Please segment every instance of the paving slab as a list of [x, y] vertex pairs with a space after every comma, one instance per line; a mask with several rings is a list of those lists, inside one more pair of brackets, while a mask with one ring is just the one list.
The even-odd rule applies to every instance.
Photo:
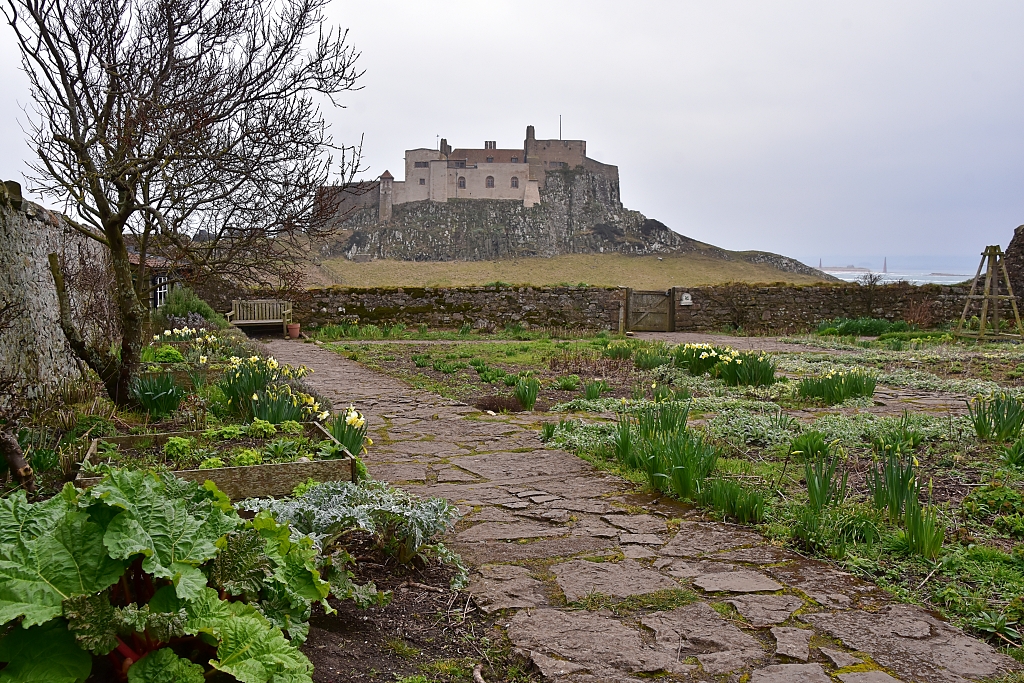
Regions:
[[655, 546], [659, 546], [663, 544], [664, 540], [655, 534], [627, 533], [619, 533], [617, 535], [621, 544], [633, 544]]
[[891, 601], [889, 596], [876, 587], [851, 575], [818, 562], [801, 558], [799, 561], [784, 565], [768, 567], [764, 570], [780, 582], [803, 592], [821, 605], [831, 608], [846, 608], [858, 606], [873, 609], [880, 607]]
[[736, 608], [740, 615], [755, 628], [762, 628], [782, 623], [791, 617], [794, 612], [805, 604], [798, 596], [782, 594], [772, 594], [770, 595], [744, 595], [731, 598], [725, 601]]
[[802, 559], [798, 554], [773, 546], [760, 546], [749, 548], [743, 548], [713, 555], [714, 558], [736, 562], [763, 565], [777, 564]]
[[771, 632], [776, 641], [776, 654], [806, 662], [810, 656], [809, 644], [813, 631], [809, 629], [804, 629], [788, 627], [772, 627]]
[[801, 620], [838, 639], [853, 649], [870, 654], [875, 661], [907, 680], [925, 683], [963, 683], [967, 680], [995, 676], [1017, 668], [1016, 662], [987, 644], [966, 635], [962, 631], [915, 606], [899, 604], [891, 605], [877, 613], [853, 610], [802, 615]]
[[902, 683], [899, 679], [893, 677], [883, 672], [875, 670], [876, 671], [855, 672], [839, 674], [838, 677], [842, 683]]
[[554, 527], [550, 525], [528, 522], [511, 523], [483, 522], [471, 527], [457, 534], [456, 539], [461, 542], [496, 540], [511, 540], [562, 536], [569, 533], [569, 529], [564, 527]]
[[758, 641], [724, 619], [706, 603], [698, 602], [667, 612], [658, 612], [641, 617], [641, 623], [654, 631], [657, 645], [667, 652], [678, 652], [680, 657], [695, 656], [704, 671], [710, 674], [721, 674], [740, 669], [766, 655]]
[[701, 522], [688, 522], [682, 524], [670, 542], [661, 549], [660, 554], [668, 556], [685, 557], [697, 557], [708, 554], [763, 543], [763, 538], [757, 534], [720, 524]]
[[622, 599], [636, 595], [664, 590], [680, 588], [679, 584], [670, 578], [654, 570], [645, 567], [634, 560], [627, 559], [619, 562], [594, 562], [583, 560], [576, 560], [555, 565], [551, 569], [568, 602], [575, 602], [592, 593], [599, 593], [610, 597]]
[[[614, 680], [623, 673], [655, 673], [661, 671], [684, 673], [692, 670], [694, 666], [684, 664], [672, 652], [648, 647], [642, 640], [640, 632], [623, 624], [608, 612], [564, 611], [548, 608], [520, 611], [512, 618], [507, 629], [508, 637], [516, 648], [524, 652], [540, 667], [534, 653], [539, 653], [544, 657], [568, 662], [599, 677]], [[557, 673], [549, 678], [557, 680], [563, 676]]]
[[527, 568], [514, 565], [481, 565], [471, 577], [468, 589], [478, 607], [486, 613], [490, 613], [504, 609], [536, 607], [547, 604], [544, 584], [531, 576]]
[[833, 683], [819, 664], [780, 664], [753, 671], [749, 683]]
[[849, 653], [842, 651], [823, 647], [819, 648], [820, 652], [832, 662], [836, 668], [843, 668], [856, 665], [862, 663], [861, 659]]
[[666, 520], [657, 516], [642, 514], [633, 515], [625, 514], [611, 514], [601, 517], [604, 521], [614, 526], [633, 534], [649, 534], [664, 533], [666, 530]]
[[783, 586], [769, 577], [754, 571], [742, 569], [735, 571], [717, 572], [702, 574], [693, 579], [693, 584], [707, 592], [751, 593], [782, 590]]

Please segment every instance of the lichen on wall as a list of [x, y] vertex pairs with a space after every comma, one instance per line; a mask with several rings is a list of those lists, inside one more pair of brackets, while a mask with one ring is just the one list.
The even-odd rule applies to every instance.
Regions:
[[[101, 246], [65, 228], [58, 215], [22, 199], [16, 185], [10, 184], [15, 193], [0, 184], [0, 297], [17, 302], [23, 311], [12, 328], [0, 336], [0, 366], [16, 372], [24, 384], [27, 395], [34, 396], [64, 380], [82, 377], [83, 366], [70, 349], [59, 325], [58, 303], [47, 259], [49, 253], [59, 253], [70, 275], [68, 284], [74, 307], [81, 311], [89, 306], [93, 291], [84, 286], [86, 279], [95, 280], [94, 275], [73, 277], [87, 269], [105, 269]], [[98, 327], [79, 314], [77, 320], [92, 336], [99, 333]]]

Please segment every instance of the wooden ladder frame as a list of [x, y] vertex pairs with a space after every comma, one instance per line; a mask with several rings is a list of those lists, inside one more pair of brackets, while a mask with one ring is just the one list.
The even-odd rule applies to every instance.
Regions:
[[[986, 330], [991, 306], [993, 332], [987, 338], [1024, 338], [1024, 330], [1010, 280], [1005, 265], [1004, 254], [999, 245], [989, 245], [981, 254], [982, 258], [955, 332], [955, 336], [981, 340], [986, 338]], [[1017, 330], [1017, 334], [1001, 333], [999, 329], [999, 305], [1001, 300], [1009, 301], [1012, 309]], [[982, 299], [979, 327], [977, 333], [964, 329], [972, 301]], [[978, 285], [983, 268], [985, 272], [984, 294], [977, 294]], [[999, 294], [999, 278], [1000, 272], [1005, 283], [1007, 295]]]

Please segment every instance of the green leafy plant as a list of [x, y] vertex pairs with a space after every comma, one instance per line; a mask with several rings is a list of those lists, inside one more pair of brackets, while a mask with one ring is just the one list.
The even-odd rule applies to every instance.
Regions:
[[671, 492], [680, 499], [692, 499], [701, 490], [704, 480], [713, 469], [720, 453], [717, 448], [698, 434], [683, 429], [673, 433], [656, 435], [653, 439], [642, 441], [639, 445], [638, 459], [651, 487]]
[[971, 627], [977, 630], [988, 634], [1008, 643], [1012, 646], [1017, 647], [1022, 635], [1012, 626], [1018, 622], [1009, 619], [1005, 613], [993, 611], [979, 611], [970, 620]]
[[431, 359], [430, 354], [412, 354], [411, 359], [417, 368], [427, 367], [431, 363]]
[[288, 439], [276, 439], [263, 446], [267, 457], [274, 462], [285, 462], [290, 461], [297, 457], [299, 452], [299, 444], [295, 441]]
[[334, 438], [354, 456], [359, 456], [365, 451], [365, 444], [369, 441], [367, 435], [367, 427], [365, 417], [351, 405], [345, 412], [337, 416], [329, 425], [329, 430]]
[[1024, 539], [1024, 516], [1020, 513], [1014, 513], [1006, 515], [1000, 515], [994, 518], [992, 526], [1002, 533], [1018, 539]]
[[193, 446], [192, 439], [185, 437], [176, 437], [172, 436], [167, 439], [164, 444], [162, 449], [165, 456], [175, 460], [186, 458], [191, 454]]
[[245, 429], [247, 435], [256, 439], [265, 439], [274, 436], [277, 432], [277, 428], [274, 423], [256, 417]]
[[1002, 448], [1000, 452], [1001, 457], [1004, 463], [1008, 466], [1020, 469], [1024, 466], [1024, 438], [1018, 438], [1014, 443], [1007, 447]]
[[143, 375], [135, 378], [131, 386], [131, 392], [134, 399], [150, 417], [158, 420], [176, 411], [187, 393], [176, 383], [172, 375], [166, 373], [158, 375]]
[[529, 377], [518, 380], [513, 390], [513, 395], [523, 409], [528, 411], [532, 410], [536, 403], [540, 387], [540, 382], [535, 378]]
[[988, 397], [976, 397], [967, 403], [969, 411], [969, 418], [979, 439], [986, 441], [1008, 441], [1015, 440], [1019, 437], [1024, 426], [1024, 402], [1014, 396], [1006, 394], [994, 394]]
[[258, 450], [250, 448], [243, 448], [231, 457], [231, 465], [235, 467], [242, 467], [263, 464], [263, 455]]
[[838, 404], [853, 398], [872, 396], [876, 387], [877, 381], [872, 375], [860, 370], [847, 371], [832, 371], [820, 377], [810, 378], [805, 378], [798, 384], [797, 391], [798, 395], [805, 398], [814, 398], [819, 399], [830, 405]]
[[768, 386], [775, 383], [776, 362], [771, 356], [762, 353], [748, 352], [741, 353], [731, 350], [726, 354], [722, 354], [720, 361], [714, 366], [714, 374], [729, 386]]
[[580, 377], [577, 375], [570, 375], [564, 376], [558, 378], [555, 383], [556, 388], [566, 391], [576, 391], [580, 385]]
[[291, 420], [285, 420], [276, 426], [281, 433], [293, 436], [297, 436], [303, 434], [304, 428], [300, 422]]
[[588, 400], [596, 400], [601, 398], [602, 394], [608, 391], [609, 387], [606, 381], [595, 379], [595, 380], [588, 382], [584, 385], [584, 398]]
[[683, 344], [675, 347], [672, 352], [673, 363], [676, 367], [685, 368], [692, 376], [701, 376], [711, 371], [723, 356], [732, 350], [725, 349], [708, 344]]
[[[81, 681], [89, 676], [94, 657], [110, 657], [130, 681], [169, 680], [198, 683], [218, 671], [244, 681], [269, 681], [283, 677], [295, 682], [311, 681], [312, 666], [296, 646], [304, 640], [311, 603], [325, 603], [331, 586], [320, 578], [316, 551], [311, 541], [291, 542], [290, 530], [265, 513], [248, 522], [241, 520], [222, 494], [209, 483], [203, 487], [165, 475], [112, 470], [89, 492], [67, 487], [58, 497], [31, 504], [20, 491], [0, 502], [0, 527], [8, 530], [0, 540], [0, 554], [8, 568], [0, 574], [0, 623], [19, 621], [0, 641], [0, 660], [8, 662], [2, 677], [12, 681]], [[191, 640], [186, 660], [168, 646], [184, 638]]]
[[988, 484], [974, 488], [963, 501], [962, 505], [965, 515], [975, 519], [987, 519], [996, 515], [1009, 515], [1024, 512], [1024, 497], [1011, 487], [999, 481], [994, 481]]
[[602, 355], [608, 358], [619, 360], [625, 360], [630, 358], [633, 353], [633, 348], [630, 344], [619, 342], [613, 342], [605, 347], [602, 352]]
[[808, 492], [808, 508], [819, 512], [825, 508], [842, 504], [846, 497], [847, 491], [848, 471], [844, 467], [840, 473], [840, 466], [843, 462], [844, 458], [840, 449], [834, 448], [805, 460], [805, 480]]
[[158, 347], [147, 346], [142, 349], [140, 358], [143, 362], [162, 363], [184, 363], [186, 360], [182, 353], [175, 347], [168, 345], [162, 345]]
[[936, 508], [932, 505], [922, 506], [919, 501], [919, 486], [915, 480], [911, 486], [905, 503], [904, 522], [904, 529], [901, 533], [901, 537], [905, 542], [909, 551], [934, 562], [938, 557], [944, 541], [945, 529], [938, 520]]
[[540, 437], [542, 442], [548, 442], [554, 437], [557, 425], [554, 423], [545, 422], [541, 424]]
[[202, 470], [205, 469], [214, 469], [226, 467], [226, 463], [222, 458], [214, 456], [205, 459], [199, 464], [198, 469]]
[[867, 484], [875, 509], [886, 511], [890, 522], [894, 523], [901, 518], [908, 499], [916, 490], [915, 483], [916, 478], [913, 458], [904, 458], [897, 449], [889, 449], [879, 454], [881, 460], [869, 467], [866, 478]]
[[204, 437], [208, 439], [226, 441], [239, 439], [246, 435], [247, 431], [245, 427], [237, 425], [225, 425], [214, 429], [209, 429], [204, 432]]
[[696, 501], [702, 506], [713, 509], [732, 519], [744, 524], [758, 524], [764, 520], [766, 502], [764, 494], [758, 490], [749, 489], [734, 481], [723, 479], [714, 479], [706, 482], [702, 489], [696, 494]]
[[859, 336], [879, 336], [886, 333], [910, 331], [911, 326], [905, 322], [901, 321], [892, 322], [882, 319], [865, 317], [856, 319], [838, 318], [820, 323], [816, 334], [822, 335]]
[[458, 516], [457, 508], [441, 498], [422, 500], [404, 491], [390, 487], [384, 482], [369, 480], [355, 484], [348, 482], [327, 482], [312, 487], [301, 497], [290, 500], [258, 500], [245, 503], [250, 509], [271, 511], [276, 519], [288, 522], [301, 533], [309, 535], [324, 547], [328, 547], [338, 538], [354, 528], [369, 533], [380, 548], [404, 565], [425, 553], [433, 550], [440, 537]]
[[818, 431], [814, 430], [810, 430], [798, 436], [791, 441], [788, 452], [791, 455], [797, 456], [800, 460], [807, 461], [815, 460], [828, 454], [829, 450], [825, 435]]

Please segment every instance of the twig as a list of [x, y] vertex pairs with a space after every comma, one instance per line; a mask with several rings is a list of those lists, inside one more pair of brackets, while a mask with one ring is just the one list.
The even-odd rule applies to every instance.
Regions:
[[486, 682], [482, 675], [483, 663], [478, 663], [473, 670], [473, 677], [474, 683], [486, 683]]
[[918, 586], [916, 590], [920, 590], [935, 573], [942, 566], [941, 563], [936, 563], [936, 565], [933, 569]]
[[406, 582], [406, 586], [428, 591], [439, 593], [445, 593], [444, 589], [436, 587], [431, 586], [408, 579]]

